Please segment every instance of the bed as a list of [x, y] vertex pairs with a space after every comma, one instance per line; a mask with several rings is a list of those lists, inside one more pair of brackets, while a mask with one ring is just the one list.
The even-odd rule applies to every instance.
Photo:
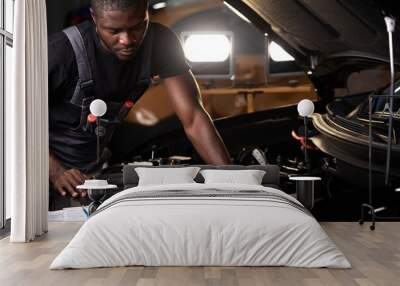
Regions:
[[[151, 266], [277, 266], [351, 268], [350, 264], [342, 253], [330, 239], [315, 219], [297, 200], [274, 187], [280, 184], [276, 166], [232, 167], [221, 167], [231, 169], [250, 168], [267, 170], [260, 185], [249, 184], [201, 182], [201, 176], [197, 175], [193, 183], [138, 185], [134, 167], [130, 166], [124, 169], [124, 183], [127, 189], [107, 199], [85, 223], [67, 246], [50, 265], [50, 269], [112, 267], [138, 265]], [[216, 167], [202, 166], [203, 169]]]

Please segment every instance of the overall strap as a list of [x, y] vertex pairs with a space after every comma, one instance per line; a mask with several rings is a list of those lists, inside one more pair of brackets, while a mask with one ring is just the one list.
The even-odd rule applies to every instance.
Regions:
[[85, 89], [93, 88], [94, 84], [91, 68], [83, 38], [77, 26], [72, 26], [63, 30], [68, 38], [71, 44], [75, 54], [79, 78], [75, 88], [75, 90], [70, 103], [77, 105], [81, 105], [82, 100], [85, 96], [84, 93]]

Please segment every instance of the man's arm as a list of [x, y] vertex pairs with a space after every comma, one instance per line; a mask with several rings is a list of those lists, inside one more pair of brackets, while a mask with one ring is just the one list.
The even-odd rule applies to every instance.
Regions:
[[185, 74], [164, 79], [164, 83], [171, 103], [177, 115], [182, 123], [187, 136], [204, 161], [210, 164], [231, 164], [229, 154], [218, 132], [215, 128], [211, 119], [208, 114], [204, 109], [201, 102], [200, 91], [191, 71]]
[[[84, 183], [84, 181], [87, 177], [78, 170], [76, 169], [68, 169], [64, 168], [58, 160], [53, 154], [49, 153], [49, 178], [54, 187], [62, 196], [66, 196], [67, 192], [74, 198], [79, 197], [79, 193], [75, 191], [76, 186], [80, 185]], [[86, 196], [86, 192], [81, 192], [80, 195], [82, 197]]]

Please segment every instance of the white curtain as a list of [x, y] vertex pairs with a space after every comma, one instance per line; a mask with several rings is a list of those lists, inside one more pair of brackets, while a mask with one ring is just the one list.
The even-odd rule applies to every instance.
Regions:
[[45, 0], [16, 0], [15, 4], [14, 33], [14, 51], [13, 90], [11, 95], [6, 96], [6, 187], [11, 189], [12, 208], [11, 213], [11, 233], [10, 242], [28, 242], [47, 231], [48, 189], [48, 102], [47, 29]]

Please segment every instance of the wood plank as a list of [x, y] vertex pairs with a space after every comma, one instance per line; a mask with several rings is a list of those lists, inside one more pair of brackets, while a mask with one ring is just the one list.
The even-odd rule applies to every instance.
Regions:
[[312, 91], [312, 85], [307, 84], [305, 85], [301, 85], [293, 87], [285, 86], [276, 86], [256, 88], [217, 88], [205, 89], [201, 90], [201, 94], [205, 96], [210, 95], [221, 95], [244, 94], [271, 94], [294, 93], [306, 93]]
[[97, 285], [176, 286], [185, 285], [208, 286], [222, 285], [253, 286], [276, 285], [360, 285], [364, 286], [377, 285], [398, 285], [398, 273], [400, 273], [400, 222], [377, 222], [377, 229], [373, 232], [369, 230], [368, 224], [361, 226], [354, 222], [325, 222], [321, 225], [350, 261], [353, 269], [316, 269], [281, 267], [129, 267], [50, 271], [48, 268], [51, 262], [79, 229], [80, 223], [51, 223], [49, 233], [29, 244], [12, 244], [6, 239], [0, 241], [0, 285], [67, 285]]

